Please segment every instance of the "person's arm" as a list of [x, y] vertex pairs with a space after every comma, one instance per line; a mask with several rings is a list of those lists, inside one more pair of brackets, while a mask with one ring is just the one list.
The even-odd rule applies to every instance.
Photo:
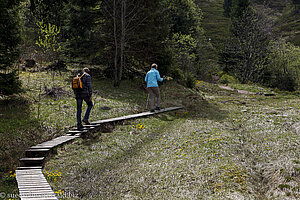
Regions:
[[89, 75], [87, 75], [87, 79], [86, 80], [87, 84], [88, 94], [91, 100], [92, 96], [92, 89], [91, 80], [91, 76]]
[[160, 77], [159, 71], [157, 71], [156, 76], [157, 80], [161, 82], [163, 81], [163, 78]]
[[148, 74], [147, 72], [145, 79], [146, 84], [148, 81]]

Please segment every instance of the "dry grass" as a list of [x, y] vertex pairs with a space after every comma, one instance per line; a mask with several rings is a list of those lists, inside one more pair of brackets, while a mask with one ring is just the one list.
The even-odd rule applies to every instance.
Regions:
[[[199, 81], [195, 90], [185, 88], [172, 81], [161, 85], [162, 107], [177, 106], [184, 106], [185, 110], [127, 122], [116, 126], [113, 133], [96, 133], [92, 139], [80, 139], [60, 149], [58, 154], [47, 163], [45, 171], [62, 173], [59, 179], [49, 179], [57, 194], [66, 199], [277, 199], [299, 199], [300, 166], [299, 149], [299, 116], [300, 102], [299, 97], [278, 95], [274, 97], [240, 95], [236, 92], [222, 90], [215, 85]], [[37, 102], [43, 84], [52, 85], [52, 77], [45, 73], [33, 73], [26, 93], [19, 97], [21, 102], [27, 102], [19, 105], [15, 102], [12, 106], [0, 107], [5, 116], [1, 120], [7, 125], [2, 127], [3, 137], [10, 140], [1, 140], [1, 148], [18, 144], [18, 148], [11, 148], [1, 152], [11, 156], [14, 151], [17, 156], [5, 161], [8, 173], [24, 149], [33, 143], [63, 134], [75, 124], [75, 102], [70, 85], [70, 72], [56, 77], [56, 84], [65, 92], [58, 97], [46, 97]], [[139, 89], [140, 81], [124, 81], [120, 88], [114, 88], [110, 80], [93, 80], [95, 106], [92, 112], [91, 121], [144, 111], [147, 95]], [[5, 187], [0, 188], [14, 192], [15, 183], [11, 182]], [[26, 86], [28, 74], [23, 73], [20, 78]], [[112, 109], [101, 109], [104, 105]], [[260, 90], [251, 86], [251, 90]]]
[[[173, 82], [165, 84], [160, 88], [166, 96], [162, 96], [164, 105], [184, 105], [187, 109], [181, 112], [166, 114], [155, 117], [133, 121], [117, 126], [113, 133], [107, 133], [97, 134], [97, 139], [91, 140], [78, 140], [74, 143], [64, 147], [54, 159], [47, 163], [46, 170], [57, 170], [62, 172], [62, 179], [52, 185], [57, 190], [63, 190], [73, 197], [68, 199], [279, 199], [299, 199], [299, 136], [297, 132], [300, 100], [293, 96], [281, 96], [273, 97], [247, 96], [218, 89], [214, 86], [206, 83], [198, 87], [204, 92], [198, 92], [186, 89]], [[136, 96], [129, 101], [130, 96], [125, 92], [123, 102], [140, 102], [141, 109], [144, 95]], [[146, 126], [140, 130], [131, 130], [138, 124]]]

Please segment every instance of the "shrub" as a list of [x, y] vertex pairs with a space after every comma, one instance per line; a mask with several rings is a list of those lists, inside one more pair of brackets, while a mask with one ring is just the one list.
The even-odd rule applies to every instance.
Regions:
[[295, 46], [294, 45], [283, 40], [277, 40], [279, 41], [274, 41], [270, 44], [269, 51], [269, 64], [265, 67], [263, 77], [263, 83], [268, 86], [282, 90], [291, 91], [295, 91], [300, 82], [299, 79], [300, 70], [299, 72], [300, 60], [300, 48]]
[[194, 88], [196, 79], [195, 78], [193, 74], [191, 73], [187, 73], [185, 79], [185, 85], [189, 88]]
[[21, 88], [21, 82], [16, 75], [16, 72], [10, 72], [12, 73], [4, 74], [0, 73], [0, 94], [5, 95], [10, 95], [18, 93], [22, 91]]
[[172, 70], [171, 74], [174, 79], [179, 80], [183, 80], [184, 79], [184, 75], [182, 70], [178, 68], [174, 68], [176, 69]]
[[220, 77], [219, 82], [219, 83], [223, 84], [236, 83], [238, 82], [237, 79], [236, 80], [233, 76], [226, 74], [224, 74]]

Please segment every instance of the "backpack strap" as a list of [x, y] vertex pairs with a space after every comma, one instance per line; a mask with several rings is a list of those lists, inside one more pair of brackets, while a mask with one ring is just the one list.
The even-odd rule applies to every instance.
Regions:
[[85, 72], [79, 77], [77, 73], [77, 77], [81, 78], [87, 73]]

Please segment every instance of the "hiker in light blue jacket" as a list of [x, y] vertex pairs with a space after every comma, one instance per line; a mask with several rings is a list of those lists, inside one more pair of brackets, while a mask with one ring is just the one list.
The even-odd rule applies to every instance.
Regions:
[[[158, 68], [157, 64], [153, 63], [151, 66], [151, 70], [147, 72], [145, 79], [145, 81], [147, 84], [147, 89], [150, 95], [150, 111], [153, 112], [156, 110], [160, 110], [160, 93], [158, 85], [158, 81], [162, 82], [164, 79], [160, 77], [159, 71], [156, 69]], [[154, 111], [154, 95], [155, 95], [157, 99], [156, 104], [156, 108]]]

